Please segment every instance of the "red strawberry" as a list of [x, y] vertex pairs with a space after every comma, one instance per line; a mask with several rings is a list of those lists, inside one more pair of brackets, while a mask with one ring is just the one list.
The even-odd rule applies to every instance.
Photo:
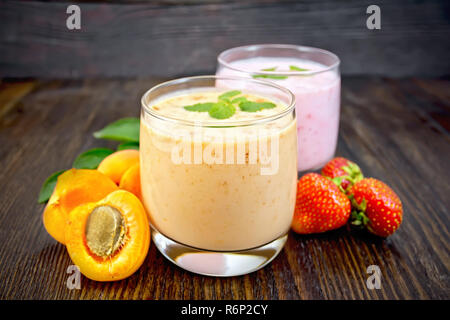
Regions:
[[402, 222], [403, 214], [402, 204], [400, 199], [391, 188], [384, 183], [374, 178], [367, 178], [355, 183], [349, 190], [349, 196], [355, 209], [352, 213], [352, 224], [365, 226], [371, 233], [382, 237], [386, 237], [394, 233], [398, 228]]
[[337, 157], [329, 161], [322, 169], [321, 174], [332, 179], [338, 186], [343, 187], [341, 191], [345, 191], [348, 187], [352, 185], [356, 182], [361, 180], [364, 178], [362, 173], [358, 165], [351, 161], [345, 158], [341, 157]]
[[337, 186], [329, 179], [315, 173], [310, 173], [305, 175], [298, 181], [297, 198], [296, 207], [292, 227], [295, 232], [302, 234], [318, 233], [336, 229], [346, 224], [350, 216], [351, 210], [351, 205], [350, 201], [345, 194], [341, 192]]

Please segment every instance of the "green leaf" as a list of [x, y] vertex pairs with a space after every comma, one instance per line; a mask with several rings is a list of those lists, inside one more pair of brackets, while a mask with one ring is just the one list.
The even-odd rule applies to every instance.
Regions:
[[242, 96], [243, 97], [238, 97], [232, 100], [231, 103], [238, 103], [246, 101], [248, 101], [247, 98]]
[[139, 142], [139, 134], [140, 122], [139, 118], [124, 118], [116, 121], [108, 125], [104, 128], [98, 131], [93, 134], [95, 138], [104, 139], [114, 140], [122, 142]]
[[229, 91], [222, 94], [217, 98], [220, 100], [225, 100], [227, 99], [235, 96], [241, 94], [241, 91], [237, 90], [231, 90], [233, 91]]
[[259, 78], [278, 79], [276, 80], [285, 79], [289, 78], [286, 76], [270, 75], [253, 75], [252, 77], [256, 79]]
[[132, 149], [139, 150], [139, 143], [135, 142], [123, 142], [125, 143], [121, 143], [117, 148], [117, 151], [129, 149]]
[[84, 152], [79, 155], [74, 161], [72, 167], [78, 169], [96, 169], [102, 160], [114, 152], [113, 150], [106, 148], [95, 148]]
[[66, 170], [62, 170], [57, 172], [56, 172], [51, 175], [46, 179], [41, 188], [38, 198], [38, 203], [46, 203], [49, 199], [52, 194], [57, 182], [57, 178]]
[[219, 119], [225, 119], [230, 117], [234, 114], [236, 110], [234, 106], [228, 103], [226, 103], [222, 101], [219, 102], [214, 104], [209, 111], [209, 115], [214, 118]]
[[249, 112], [254, 112], [259, 111], [265, 109], [269, 109], [274, 108], [277, 106], [273, 103], [269, 102], [258, 102], [246, 101], [240, 103], [239, 106], [242, 111]]
[[290, 67], [291, 72], [292, 71], [309, 71], [309, 69], [302, 68], [292, 65]]
[[277, 69], [276, 65], [275, 67], [263, 69], [260, 70], [262, 71], [275, 71]]
[[214, 104], [213, 102], [210, 102], [206, 103], [198, 103], [193, 105], [187, 106], [186, 106], [183, 108], [189, 111], [206, 112], [208, 112]]

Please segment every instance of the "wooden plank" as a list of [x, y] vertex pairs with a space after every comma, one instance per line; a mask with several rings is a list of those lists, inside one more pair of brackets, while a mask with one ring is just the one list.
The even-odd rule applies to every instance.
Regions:
[[[402, 80], [360, 77], [344, 77], [343, 82], [340, 136], [337, 153], [359, 163], [366, 175], [381, 179], [389, 184], [403, 200], [405, 215], [404, 223], [395, 235], [385, 240], [364, 233], [352, 231], [347, 227], [320, 235], [303, 236], [291, 233], [283, 251], [270, 265], [250, 275], [228, 278], [214, 278], [195, 275], [178, 268], [164, 258], [153, 245], [142, 267], [132, 277], [113, 283], [95, 282], [82, 277], [81, 290], [69, 290], [66, 286], [68, 275], [66, 271], [71, 262], [64, 246], [58, 244], [46, 233], [41, 220], [43, 206], [36, 203], [41, 182], [54, 171], [69, 167], [77, 154], [91, 147], [113, 145], [92, 138], [92, 132], [119, 117], [139, 115], [139, 97], [149, 88], [164, 79], [56, 81], [37, 82], [36, 88], [25, 95], [18, 89], [8, 98], [21, 105], [21, 111], [8, 126], [0, 127], [0, 184], [4, 186], [0, 196], [0, 299], [294, 299], [450, 299], [449, 220], [449, 164], [447, 160], [450, 155], [449, 132], [440, 120], [449, 116], [448, 94], [450, 87], [449, 80], [406, 79]], [[366, 285], [368, 265], [378, 265], [383, 273], [381, 290], [369, 290]], [[8, 88], [8, 81], [3, 81], [2, 88]]]
[[5, 124], [11, 120], [13, 111], [17, 111], [19, 104], [20, 99], [21, 99], [35, 88], [38, 82], [34, 80], [24, 80], [22, 81], [18, 81], [2, 83], [0, 80], [0, 124]]
[[381, 0], [377, 2], [381, 9], [382, 23], [381, 30], [367, 30], [366, 25], [366, 8], [373, 2], [352, 0], [338, 1], [325, 0], [315, 1], [256, 1], [252, 0], [236, 1], [190, 1], [178, 4], [174, 1], [135, 1], [124, 3], [99, 3], [91, 1], [80, 3], [82, 15], [81, 30], [67, 30], [66, 25], [66, 9], [69, 3], [7, 0], [0, 2], [0, 77], [35, 77], [60, 78], [152, 76], [173, 77], [189, 74], [210, 74], [215, 72], [217, 55], [223, 50], [236, 46], [259, 43], [288, 43], [308, 45], [327, 49], [339, 55], [342, 61], [342, 71], [345, 75], [370, 74], [400, 77], [416, 75], [429, 76], [449, 75], [450, 66], [448, 54], [450, 50], [448, 15], [448, 1], [427, 1], [409, 0], [395, 1]]

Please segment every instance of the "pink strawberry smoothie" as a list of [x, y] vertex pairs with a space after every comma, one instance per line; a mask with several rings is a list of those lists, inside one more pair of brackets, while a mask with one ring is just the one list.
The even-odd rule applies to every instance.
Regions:
[[[340, 104], [340, 77], [337, 69], [329, 69], [324, 65], [310, 60], [286, 57], [269, 57], [258, 56], [229, 62], [227, 66], [219, 65], [216, 75], [225, 76], [252, 76], [251, 73], [258, 72], [273, 72], [274, 77], [264, 77], [252, 75], [256, 79], [271, 81], [292, 91], [296, 99], [297, 132], [298, 138], [298, 171], [315, 170], [320, 168], [334, 156], [337, 142], [339, 124]], [[306, 69], [303, 75], [299, 75], [304, 71], [292, 70], [296, 68]], [[296, 74], [288, 77], [285, 72], [293, 72]], [[276, 72], [284, 73], [281, 77]]]

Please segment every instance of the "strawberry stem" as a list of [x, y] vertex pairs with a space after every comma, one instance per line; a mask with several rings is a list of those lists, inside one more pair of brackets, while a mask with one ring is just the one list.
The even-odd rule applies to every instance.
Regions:
[[361, 226], [366, 227], [370, 221], [368, 217], [361, 211], [353, 210], [351, 214], [352, 220], [351, 224], [355, 226]]
[[354, 163], [348, 163], [348, 165], [342, 167], [341, 169], [347, 173], [347, 176], [342, 176], [345, 180], [349, 181], [350, 185], [351, 186], [357, 182], [363, 179], [364, 177], [358, 165]]
[[364, 213], [366, 211], [367, 205], [367, 201], [364, 199], [362, 200], [360, 204], [358, 204], [358, 203], [354, 197], [354, 196], [355, 195], [351, 194], [349, 195], [348, 196], [349, 200], [351, 201], [352, 207]]
[[356, 200], [353, 194], [349, 194], [348, 197], [354, 210], [352, 210], [351, 215], [351, 223], [352, 225], [366, 228], [370, 229], [370, 223], [369, 225], [370, 219], [366, 216], [365, 212], [367, 208], [367, 202], [364, 198], [359, 204]]

